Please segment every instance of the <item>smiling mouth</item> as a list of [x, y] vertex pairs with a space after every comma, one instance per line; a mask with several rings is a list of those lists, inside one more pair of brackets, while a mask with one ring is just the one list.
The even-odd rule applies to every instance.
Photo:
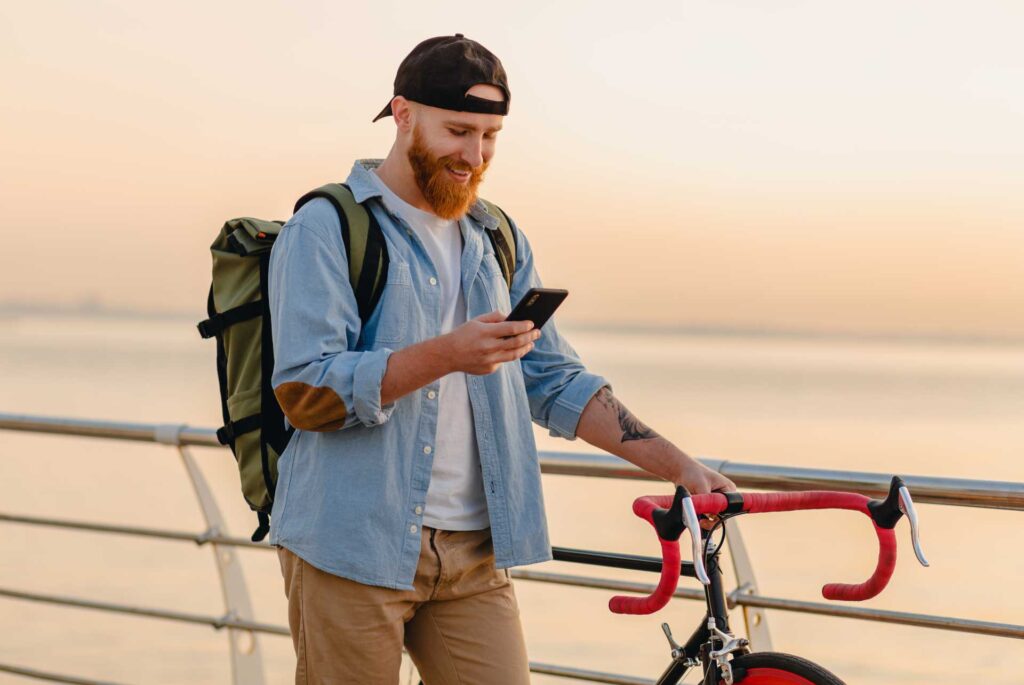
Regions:
[[472, 174], [468, 171], [458, 172], [450, 168], [445, 169], [455, 178], [460, 181], [465, 181], [469, 179]]

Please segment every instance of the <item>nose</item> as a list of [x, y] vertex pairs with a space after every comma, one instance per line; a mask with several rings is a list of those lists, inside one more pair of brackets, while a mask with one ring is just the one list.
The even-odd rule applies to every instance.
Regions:
[[[482, 140], [477, 137], [473, 137], [467, 141], [462, 151], [462, 160], [475, 169], [483, 164], [483, 160]], [[470, 138], [470, 136], [465, 137]]]

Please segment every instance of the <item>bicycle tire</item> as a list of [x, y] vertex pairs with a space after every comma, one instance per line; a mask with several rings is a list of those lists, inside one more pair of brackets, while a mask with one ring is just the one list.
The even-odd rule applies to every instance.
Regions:
[[[738, 657], [731, 661], [737, 685], [846, 685], [838, 677], [815, 663], [790, 654], [775, 652], [755, 652]], [[724, 681], [719, 681], [721, 685], [725, 685]]]

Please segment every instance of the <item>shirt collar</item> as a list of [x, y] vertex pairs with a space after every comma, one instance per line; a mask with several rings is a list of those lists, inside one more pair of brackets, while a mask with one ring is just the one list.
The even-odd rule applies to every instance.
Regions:
[[[346, 183], [352, 191], [355, 201], [361, 203], [370, 198], [382, 196], [382, 192], [369, 174], [382, 163], [384, 159], [357, 159], [354, 163]], [[497, 230], [499, 223], [498, 218], [489, 213], [484, 203], [478, 199], [469, 208], [467, 215], [476, 221], [470, 224], [478, 223], [488, 230]]]

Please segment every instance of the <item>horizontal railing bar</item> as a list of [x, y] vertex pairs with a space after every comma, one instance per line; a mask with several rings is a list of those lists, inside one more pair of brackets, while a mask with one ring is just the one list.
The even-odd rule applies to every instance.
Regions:
[[[829, 604], [753, 595], [732, 593], [729, 597], [730, 608], [736, 605], [775, 609], [853, 619], [907, 625], [975, 634], [1022, 639], [1024, 635], [1024, 625], [1019, 625], [960, 618]], [[513, 570], [513, 578], [526, 580], [647, 595], [652, 593], [657, 586], [651, 584], [529, 570]], [[704, 591], [678, 587], [673, 596], [682, 599], [705, 601]]]
[[[750, 606], [837, 617], [897, 624], [1000, 637], [1024, 639], [1024, 625], [1020, 625], [961, 618], [837, 605], [754, 595], [731, 593], [730, 605]], [[222, 627], [230, 627], [261, 632], [260, 627], [267, 625], [230, 618], [217, 618], [159, 610], [140, 609], [113, 604], [0, 589], [0, 596], [152, 616]], [[656, 586], [652, 584], [538, 571], [517, 569], [512, 571], [512, 577], [516, 579], [639, 594], [651, 594]], [[700, 601], [705, 599], [702, 591], [678, 587], [674, 594], [676, 598]], [[287, 630], [271, 627], [274, 634], [288, 635]]]
[[[741, 488], [790, 491], [832, 489], [857, 492], [870, 496], [881, 496], [887, 493], [893, 475], [901, 475], [916, 502], [1024, 511], [1024, 483], [1019, 482], [948, 478], [887, 473], [846, 471], [743, 463], [704, 457], [699, 461], [727, 476]], [[654, 481], [664, 484], [662, 480], [613, 455], [585, 454], [545, 451], [539, 453], [543, 474], [568, 475]]]
[[[655, 681], [651, 680], [582, 669], [535, 662], [530, 662], [530, 672], [592, 682], [616, 685], [654, 685]], [[72, 685], [120, 685], [109, 681], [101, 681], [59, 674], [6, 664], [0, 663], [0, 671], [50, 682], [64, 683]]]
[[249, 539], [222, 535], [213, 530], [198, 534], [181, 531], [164, 530], [133, 526], [91, 523], [64, 519], [15, 515], [0, 513], [0, 522], [6, 522], [83, 530], [94, 532], [111, 533], [192, 542], [198, 545], [214, 544], [274, 550], [272, 546], [264, 542], [254, 542]]
[[118, 685], [117, 683], [88, 679], [80, 677], [59, 674], [7, 664], [0, 663], [0, 672], [4, 672], [36, 679], [52, 682], [65, 683], [73, 685]]
[[[1024, 626], [1011, 624], [856, 607], [845, 606], [751, 595], [734, 596], [735, 604], [764, 608], [873, 621], [1009, 638], [1024, 639]], [[211, 626], [217, 629], [226, 627], [284, 636], [290, 635], [287, 628], [229, 617], [220, 618], [156, 609], [148, 609], [118, 604], [16, 591], [0, 588], [0, 595], [18, 599], [174, 620]], [[655, 585], [526, 570], [513, 571], [513, 577], [518, 579], [649, 595]], [[580, 675], [597, 673], [571, 668], [539, 664], [536, 672], [607, 683], [631, 683], [650, 682], [623, 676], [607, 675], [605, 679], [584, 677]], [[681, 588], [676, 590], [675, 597], [694, 600], [704, 600], [702, 591]]]
[[[65, 519], [23, 516], [0, 513], [0, 522], [8, 522], [119, 534], [192, 542], [198, 545], [215, 544], [273, 550], [272, 546], [264, 542], [254, 542], [248, 539], [220, 535], [217, 531], [208, 531], [200, 534], [123, 525], [89, 523]], [[611, 567], [660, 573], [663, 561], [658, 557], [605, 552], [559, 547], [552, 547], [554, 561]], [[693, 576], [692, 562], [681, 562], [682, 574]]]
[[221, 447], [214, 429], [196, 428], [181, 424], [152, 424], [146, 423], [105, 421], [0, 413], [0, 429], [72, 436], [203, 446]]
[[[657, 586], [653, 584], [559, 573], [520, 569], [511, 571], [514, 579], [573, 586], [591, 589], [599, 589], [648, 595], [653, 593]], [[672, 597], [690, 600], [705, 601], [704, 591], [686, 588], [677, 588]]]
[[[1019, 625], [951, 617], [873, 609], [733, 593], [730, 598], [735, 604], [857, 619], [916, 626], [986, 635], [1024, 639], [1024, 626]], [[248, 539], [223, 536], [209, 533], [195, 534], [178, 531], [163, 531], [157, 529], [87, 523], [57, 519], [0, 514], [0, 521], [79, 529], [99, 532], [125, 534], [192, 542], [199, 545], [211, 543], [269, 550], [275, 549], [265, 542], [255, 543]], [[563, 563], [579, 563], [655, 572], [660, 572], [661, 560], [655, 557], [603, 553], [559, 547], [552, 547], [554, 559]], [[565, 574], [551, 573], [529, 570], [512, 570], [512, 576], [520, 579], [650, 595], [656, 585]], [[687, 599], [704, 600], [703, 591], [678, 588], [674, 596]]]
[[655, 680], [606, 673], [602, 672], [535, 662], [530, 662], [530, 670], [534, 673], [549, 675], [571, 679], [614, 685], [655, 685]]
[[[743, 463], [713, 458], [701, 458], [702, 462], [727, 476], [742, 488], [795, 491], [813, 489], [835, 489], [859, 492], [871, 496], [887, 493], [891, 474], [791, 467]], [[44, 433], [186, 445], [220, 447], [214, 429], [192, 427], [182, 424], [156, 424], [103, 421], [0, 413], [0, 429]], [[908, 475], [901, 474], [917, 502], [1024, 511], [1024, 483]], [[606, 454], [583, 454], [543, 450], [539, 455], [543, 473], [665, 482], [661, 479], [620, 458]]]
[[[134, 607], [120, 604], [24, 592], [0, 588], [0, 596], [52, 604], [164, 619], [211, 626], [218, 630], [225, 627], [289, 637], [289, 628], [229, 617], [220, 618], [158, 609]], [[569, 667], [530, 662], [530, 670], [535, 672], [602, 683], [630, 685], [650, 685], [653, 681], [597, 671], [591, 671]], [[82, 683], [84, 685], [115, 685], [111, 683], [97, 683], [85, 680], [66, 680], [56, 682]]]
[[233, 616], [216, 617], [159, 609], [138, 607], [121, 604], [19, 591], [0, 588], [0, 596], [30, 601], [134, 615], [171, 620], [188, 623], [207, 625], [219, 630], [224, 627], [287, 636], [291, 636], [287, 628], [237, 618]]
[[995, 622], [867, 608], [768, 597], [756, 595], [740, 595], [735, 597], [735, 603], [740, 605], [846, 618], [865, 620], [1000, 637], [1024, 639], [1024, 625]]

